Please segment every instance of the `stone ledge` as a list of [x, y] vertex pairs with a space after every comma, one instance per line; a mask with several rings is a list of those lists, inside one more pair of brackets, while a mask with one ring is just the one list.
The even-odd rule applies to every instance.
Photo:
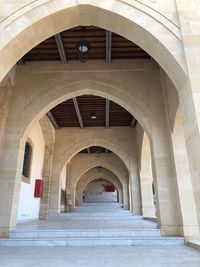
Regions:
[[186, 244], [187, 245], [190, 247], [191, 247], [199, 251], [200, 251], [200, 240], [193, 240], [191, 241], [187, 241]]
[[143, 217], [144, 220], [152, 221], [153, 222], [157, 222], [157, 217]]

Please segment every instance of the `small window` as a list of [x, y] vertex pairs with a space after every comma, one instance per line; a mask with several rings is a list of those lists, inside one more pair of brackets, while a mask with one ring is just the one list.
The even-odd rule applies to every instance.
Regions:
[[24, 179], [22, 180], [25, 180], [27, 183], [27, 178], [29, 182], [31, 169], [32, 155], [32, 145], [28, 142], [26, 142], [25, 147], [24, 157], [23, 166], [22, 174]]

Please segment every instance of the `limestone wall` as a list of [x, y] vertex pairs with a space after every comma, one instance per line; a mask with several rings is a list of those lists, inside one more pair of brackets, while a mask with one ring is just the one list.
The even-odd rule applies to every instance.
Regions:
[[97, 181], [94, 181], [88, 184], [84, 191], [83, 196], [83, 202], [117, 202], [117, 193], [116, 189], [114, 192], [106, 192], [105, 190], [106, 186], [112, 186], [112, 184], [104, 180], [102, 181]]
[[[141, 0], [137, 1], [133, 0], [119, 0], [119, 2], [122, 2], [128, 5], [137, 5], [147, 9], [149, 11], [151, 11], [151, 9], [155, 12], [157, 12], [163, 16], [167, 17], [168, 19], [177, 25], [178, 25], [177, 11], [176, 7], [175, 2], [174, 0], [167, 0], [169, 1], [161, 0]], [[0, 11], [0, 21], [4, 20], [9, 16], [14, 15], [17, 11], [22, 13], [28, 8], [36, 6], [41, 4], [42, 3], [48, 2], [48, 0], [44, 1], [23, 0], [19, 1], [15, 0], [10, 3], [4, 0], [1, 0], [0, 3], [2, 7]]]
[[34, 198], [35, 180], [38, 179], [42, 179], [43, 164], [45, 144], [41, 127], [40, 127], [39, 123], [37, 123], [34, 128], [30, 131], [29, 136], [32, 142], [33, 146], [33, 154], [31, 167], [30, 182], [30, 183], [21, 182], [20, 193], [19, 205], [18, 210], [18, 215], [17, 217], [18, 221], [22, 221], [26, 220], [35, 219], [39, 218], [40, 202], [40, 198]]

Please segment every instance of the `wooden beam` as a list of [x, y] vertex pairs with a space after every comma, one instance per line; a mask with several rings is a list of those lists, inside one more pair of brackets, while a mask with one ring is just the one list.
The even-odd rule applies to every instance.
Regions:
[[20, 60], [19, 59], [17, 63], [19, 64], [17, 65], [24, 65], [26, 63], [21, 59]]
[[130, 127], [133, 128], [136, 126], [137, 122], [137, 120], [133, 117], [132, 116], [132, 121]]
[[106, 120], [105, 127], [108, 128], [109, 128], [110, 125], [109, 124], [110, 110], [110, 102], [107, 98], [106, 100], [106, 115], [105, 122]]
[[75, 98], [74, 96], [73, 101], [74, 105], [78, 119], [80, 126], [80, 128], [84, 128], [83, 122], [79, 107], [77, 100], [76, 96]]
[[106, 31], [106, 63], [110, 64], [111, 62], [111, 54], [112, 54], [111, 50], [112, 46], [112, 32], [111, 32], [107, 30]]
[[55, 129], [59, 129], [60, 128], [55, 119], [50, 110], [47, 114], [47, 115], [49, 119], [53, 125]]
[[60, 58], [62, 63], [65, 64], [67, 63], [67, 58], [65, 52], [64, 46], [62, 40], [61, 36], [59, 33], [54, 36], [56, 41], [57, 47], [59, 52]]

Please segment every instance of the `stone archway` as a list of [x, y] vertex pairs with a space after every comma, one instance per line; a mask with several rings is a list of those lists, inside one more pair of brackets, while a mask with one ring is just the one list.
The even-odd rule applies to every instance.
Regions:
[[[38, 1], [36, 3], [28, 5], [10, 16], [2, 22], [2, 29], [0, 33], [3, 38], [1, 53], [1, 60], [7, 64], [1, 65], [0, 74], [0, 79], [2, 79], [15, 63], [28, 51], [42, 41], [54, 34], [79, 25], [93, 25], [107, 29], [117, 33], [136, 43], [149, 53], [162, 67], [173, 81], [177, 88], [181, 89], [186, 79], [186, 67], [184, 61], [184, 53], [180, 38], [180, 32], [179, 28], [163, 16], [154, 10], [153, 11], [145, 5], [135, 1], [131, 4], [116, 0], [109, 5], [106, 0], [88, 4], [87, 0], [79, 2], [70, 1], [57, 3]], [[143, 19], [141, 25], [141, 15]], [[12, 58], [10, 55], [12, 51]]]
[[117, 177], [118, 177], [122, 185], [123, 191], [124, 192], [123, 196], [123, 200], [124, 208], [127, 209], [129, 208], [130, 204], [128, 187], [129, 183], [129, 174], [127, 169], [123, 162], [113, 153], [109, 154], [101, 155], [85, 155], [80, 153], [76, 155], [75, 155], [70, 162], [69, 168], [70, 176], [69, 174], [70, 180], [70, 191], [72, 195], [72, 202], [73, 202], [75, 194], [75, 189], [80, 178], [89, 170], [98, 166], [102, 167], [112, 172]]
[[116, 188], [118, 192], [119, 196], [119, 202], [122, 203], [123, 201], [123, 196], [124, 192], [123, 191], [121, 182], [118, 177], [109, 170], [102, 168], [101, 172], [99, 172], [98, 168], [92, 168], [89, 170], [81, 176], [77, 184], [75, 189], [76, 191], [76, 196], [78, 193], [78, 199], [79, 201], [82, 199], [83, 193], [87, 185], [91, 182], [99, 178], [99, 176], [104, 179], [112, 183]]
[[[131, 163], [134, 159], [131, 154], [131, 147], [133, 147], [131, 136], [132, 137], [131, 131], [127, 133], [122, 129], [115, 130], [110, 130], [104, 133], [98, 132], [93, 129], [88, 129], [79, 132], [75, 129], [64, 131], [66, 130], [59, 130], [57, 138], [57, 143], [55, 144], [54, 157], [53, 169], [52, 178], [51, 195], [50, 200], [50, 213], [51, 215], [59, 213], [60, 208], [60, 181], [59, 176], [64, 166], [79, 152], [84, 149], [88, 147], [97, 145], [108, 149], [116, 154], [121, 160], [128, 170], [130, 170]], [[140, 193], [139, 188], [135, 188], [134, 195], [136, 201], [140, 206]], [[132, 175], [137, 173], [137, 171], [132, 169]], [[79, 141], [73, 142], [72, 139], [76, 141], [78, 136]], [[134, 179], [139, 179], [135, 174]], [[125, 141], [124, 139], [125, 135], [127, 137]]]
[[[183, 54], [181, 43], [178, 35], [171, 28], [166, 26], [166, 22], [157, 24], [155, 17], [136, 9], [134, 5], [129, 5], [135, 12], [126, 11], [127, 6], [123, 3], [116, 1], [119, 9], [112, 10], [113, 6], [106, 5], [106, 2], [101, 2], [100, 6], [90, 5], [84, 2], [80, 5], [76, 3], [67, 3], [67, 6], [53, 6], [48, 2], [48, 13], [38, 12], [38, 17], [32, 17], [31, 12], [39, 11], [41, 7], [46, 8], [39, 0], [34, 7], [34, 11], [31, 5], [31, 11], [27, 5], [26, 10], [14, 15], [15, 21], [12, 16], [4, 22], [4, 27], [2, 31], [3, 40], [2, 51], [2, 61], [6, 63], [2, 65], [1, 73], [3, 78], [5, 74], [22, 55], [32, 47], [49, 36], [67, 27], [66, 24], [70, 27], [81, 24], [93, 23], [98, 26], [103, 27], [118, 33], [123, 35], [142, 47], [157, 60], [172, 80], [178, 89], [182, 89], [186, 79], [185, 78]], [[165, 128], [162, 124], [163, 131], [158, 143], [165, 143], [162, 147], [167, 147], [162, 160], [168, 159], [168, 164], [170, 164], [170, 156], [169, 142], [166, 133], [164, 137]], [[169, 186], [168, 176], [172, 176], [174, 181], [174, 171], [168, 168], [164, 171], [157, 171], [157, 176], [163, 176], [166, 183], [169, 187], [175, 186], [173, 181]], [[23, 42], [24, 37], [29, 35], [32, 29], [38, 28], [43, 29], [49, 29], [45, 33], [41, 30], [38, 34], [38, 40], [31, 37], [28, 43]], [[16, 169], [20, 169], [20, 159], [17, 158], [12, 168]], [[38, 110], [38, 114], [33, 114], [32, 120], [36, 118], [38, 119], [46, 112], [43, 109], [43, 114], [38, 115], [41, 110]], [[159, 144], [154, 143], [151, 148], [155, 153], [158, 152]], [[16, 41], [22, 42], [22, 46], [17, 49], [13, 50], [13, 46], [16, 45]], [[150, 128], [155, 128], [158, 124], [158, 118], [154, 119]], [[160, 166], [158, 158], [155, 154], [155, 161], [156, 171]], [[15, 210], [14, 206], [16, 195], [9, 205], [10, 209]], [[15, 219], [8, 216], [7, 220], [9, 221], [9, 225], [13, 225]], [[142, 27], [140, 24], [140, 17], [141, 13], [145, 17]], [[76, 15], [73, 22], [66, 20], [71, 18], [70, 13]], [[21, 150], [21, 144], [16, 142], [15, 150]], [[13, 57], [9, 57], [10, 50], [16, 51]], [[51, 22], [54, 27], [43, 27]], [[10, 38], [10, 29], [16, 38]], [[24, 128], [25, 132], [31, 121], [24, 121], [29, 123]], [[17, 174], [13, 175], [17, 185]], [[150, 22], [155, 22], [155, 25], [149, 29], [149, 25], [154, 25]], [[7, 151], [7, 155], [5, 159], [9, 157], [10, 151]], [[26, 15], [31, 20], [24, 20]], [[59, 17], [58, 24], [54, 21]], [[170, 213], [172, 216], [175, 212], [171, 210]], [[117, 17], [118, 23], [113, 23]], [[187, 98], [189, 103], [192, 98]], [[173, 229], [174, 223], [170, 222]], [[5, 142], [9, 142], [9, 136]], [[2, 160], [2, 166], [6, 163]], [[93, 16], [89, 16], [86, 14], [93, 14]], [[36, 5], [40, 3], [40, 8]], [[20, 105], [20, 103], [15, 103], [15, 105]], [[175, 195], [170, 190], [170, 194]], [[65, 18], [62, 21], [62, 15]], [[19, 22], [23, 20], [24, 24]], [[12, 30], [15, 25], [15, 31]], [[65, 16], [68, 12], [69, 16]], [[95, 20], [90, 22], [90, 19]], [[41, 23], [44, 23], [42, 28]], [[164, 34], [159, 34], [163, 31]], [[155, 112], [152, 107], [152, 112]], [[144, 122], [141, 119], [141, 124]], [[18, 187], [13, 185], [13, 188]], [[78, 17], [78, 24], [76, 20]], [[20, 17], [17, 15], [23, 15]], [[33, 43], [31, 45], [32, 38]], [[19, 139], [21, 138], [19, 133]], [[165, 219], [167, 220], [167, 214]], [[120, 10], [119, 12], [115, 10]]]

